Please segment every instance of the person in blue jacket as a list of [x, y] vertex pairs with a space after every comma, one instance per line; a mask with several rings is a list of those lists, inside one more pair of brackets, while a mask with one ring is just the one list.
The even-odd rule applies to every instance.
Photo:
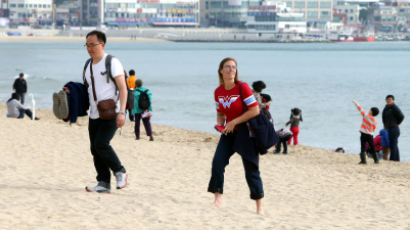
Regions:
[[143, 123], [147, 136], [149, 136], [149, 140], [152, 141], [154, 140], [152, 132], [152, 128], [150, 123], [150, 119], [152, 114], [152, 94], [150, 90], [147, 91], [148, 96], [149, 98], [150, 104], [148, 109], [144, 110], [139, 107], [139, 100], [141, 92], [143, 92], [147, 90], [143, 85], [142, 87], [143, 83], [141, 79], [137, 79], [135, 82], [135, 86], [136, 88], [134, 92], [135, 96], [134, 101], [135, 104], [133, 109], [131, 112], [135, 119], [134, 132], [135, 132], [136, 140], [140, 140], [140, 122], [142, 118]]

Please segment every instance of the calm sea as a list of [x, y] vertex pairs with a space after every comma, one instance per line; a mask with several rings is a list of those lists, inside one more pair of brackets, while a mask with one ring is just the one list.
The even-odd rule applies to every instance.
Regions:
[[[393, 94], [396, 98], [396, 102], [406, 117], [401, 127], [401, 135], [399, 139], [402, 161], [410, 161], [410, 102], [409, 98], [410, 80], [410, 43], [404, 42], [290, 44], [246, 43], [121, 43], [109, 42], [106, 47], [107, 52], [119, 58], [127, 70], [135, 69], [137, 75], [153, 93], [154, 123], [163, 124], [183, 128], [216, 133], [212, 128], [216, 120], [216, 115], [213, 100], [213, 91], [218, 86], [217, 68], [221, 59], [228, 56], [236, 58], [238, 62], [238, 71], [240, 79], [250, 84], [257, 80], [263, 80], [268, 87], [264, 91], [272, 96], [273, 102], [270, 110], [273, 115], [276, 129], [281, 128], [288, 120], [292, 107], [301, 107], [304, 121], [300, 125], [300, 144], [328, 149], [342, 147], [352, 154], [360, 152], [359, 131], [361, 117], [351, 101], [355, 99], [367, 110], [376, 105], [381, 111], [385, 104], [384, 99], [387, 94]], [[0, 43], [0, 102], [5, 103], [10, 96], [14, 79], [20, 71], [26, 73], [30, 93], [34, 95], [38, 107], [52, 109], [52, 93], [58, 91], [67, 81], [81, 81], [83, 65], [88, 56], [82, 43]], [[382, 127], [381, 116], [377, 116], [378, 128]]]

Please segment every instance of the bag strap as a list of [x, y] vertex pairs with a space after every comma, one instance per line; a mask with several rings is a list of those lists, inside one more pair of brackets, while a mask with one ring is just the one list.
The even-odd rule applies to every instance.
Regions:
[[105, 58], [105, 63], [107, 78], [107, 83], [109, 83], [110, 78], [113, 82], [116, 88], [115, 93], [116, 96], [118, 92], [119, 87], [118, 89], [118, 87], [113, 76], [112, 77], [111, 67], [111, 63], [113, 56], [111, 55], [107, 55], [106, 60]]
[[86, 70], [89, 64], [91, 63], [92, 59], [93, 58], [91, 58], [87, 60], [84, 66], [83, 71], [83, 83], [86, 87], [87, 89], [89, 86], [89, 85], [87, 81], [86, 82], [86, 78], [85, 76]]
[[97, 98], [95, 90], [95, 86], [93, 73], [92, 66], [92, 61], [90, 64], [90, 76], [92, 84], [92, 89], [94, 100], [95, 101], [97, 101]]
[[238, 84], [239, 84], [238, 88], [240, 96], [241, 101], [243, 106], [243, 112], [246, 112], [247, 110], [247, 105], [244, 103], [242, 93], [242, 88], [243, 82], [239, 82]]

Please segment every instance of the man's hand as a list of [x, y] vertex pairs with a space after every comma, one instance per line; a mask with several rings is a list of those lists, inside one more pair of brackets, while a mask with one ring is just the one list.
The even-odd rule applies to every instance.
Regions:
[[118, 113], [116, 118], [116, 122], [117, 128], [121, 128], [125, 123], [125, 114], [121, 113]]

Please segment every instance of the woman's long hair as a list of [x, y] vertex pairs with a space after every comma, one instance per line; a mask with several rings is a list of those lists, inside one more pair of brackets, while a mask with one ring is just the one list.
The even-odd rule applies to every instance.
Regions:
[[20, 98], [18, 94], [17, 93], [13, 93], [12, 92], [11, 97], [7, 102], [7, 103], [12, 100], [14, 99], [19, 100]]
[[[223, 85], [224, 83], [223, 79], [223, 75], [219, 72], [223, 69], [225, 63], [229, 61], [231, 61], [235, 62], [236, 68], [237, 66], [237, 61], [233, 58], [232, 58], [229, 57], [225, 58], [220, 62], [218, 71], [219, 81], [220, 85]], [[238, 75], [238, 69], [236, 69], [235, 80], [234, 78], [235, 84], [239, 82]]]

